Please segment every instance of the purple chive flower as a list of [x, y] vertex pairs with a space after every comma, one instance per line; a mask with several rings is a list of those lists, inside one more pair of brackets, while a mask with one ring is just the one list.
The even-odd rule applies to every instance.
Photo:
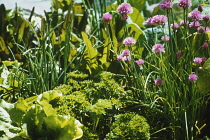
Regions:
[[197, 80], [198, 76], [196, 74], [192, 73], [193, 74], [190, 74], [188, 79], [192, 82], [195, 82]]
[[203, 9], [202, 5], [198, 5], [198, 11], [202, 12], [203, 10]]
[[160, 8], [165, 10], [171, 8], [172, 8], [173, 4], [170, 0], [165, 0], [161, 2], [159, 6], [160, 6]]
[[156, 53], [165, 53], [165, 48], [160, 44], [156, 44], [152, 47], [152, 51]]
[[122, 3], [122, 4], [118, 6], [117, 11], [119, 14], [122, 14], [122, 20], [126, 20], [128, 17], [127, 13], [128, 14], [133, 12], [133, 9], [130, 4], [126, 3]]
[[112, 14], [108, 13], [103, 14], [103, 18], [102, 16], [103, 21], [108, 22], [112, 19]]
[[118, 61], [131, 61], [130, 51], [127, 49], [128, 50], [123, 50], [123, 51], [117, 58]]
[[210, 31], [210, 29], [207, 27], [205, 27], [201, 26], [197, 28], [198, 33], [204, 34], [206, 31]]
[[159, 78], [158, 78], [154, 80], [155, 84], [155, 85], [160, 86], [162, 86], [164, 84], [164, 80], [163, 80]]
[[148, 18], [145, 23], [148, 25], [152, 25], [152, 18]]
[[163, 41], [168, 42], [170, 38], [169, 36], [165, 35], [166, 36], [162, 36], [161, 39]]
[[131, 61], [131, 56], [124, 56], [122, 60], [125, 61]]
[[122, 55], [123, 56], [130, 56], [130, 50], [126, 49], [128, 50], [123, 50]]
[[166, 23], [168, 19], [167, 18], [165, 15], [156, 15], [152, 17], [151, 22], [152, 25], [161, 25]]
[[180, 26], [176, 23], [172, 24], [170, 26], [173, 30], [177, 30], [179, 27]]
[[191, 0], [179, 0], [178, 4], [176, 4], [180, 7], [186, 8], [187, 7], [191, 7], [192, 5], [192, 4]]
[[143, 63], [144, 65], [144, 60], [140, 59], [136, 61], [135, 61], [137, 65], [142, 66]]
[[200, 11], [197, 11], [195, 10], [191, 12], [188, 14], [188, 17], [192, 19], [193, 21], [197, 21], [202, 19], [202, 16]]
[[204, 17], [203, 15], [203, 20], [204, 22], [208, 22], [210, 18], [210, 16], [209, 15], [205, 15]]
[[196, 28], [200, 26], [200, 23], [197, 21], [192, 21], [194, 22], [190, 22], [189, 27], [192, 28]]
[[177, 58], [180, 59], [182, 55], [182, 52], [181, 51], [177, 51], [176, 54]]
[[202, 58], [202, 63], [204, 64], [207, 59], [208, 58]]
[[193, 62], [198, 65], [199, 63], [200, 65], [203, 61], [203, 59], [198, 57], [197, 57], [195, 58], [194, 58]]
[[209, 43], [204, 43], [202, 46], [203, 49], [207, 49], [209, 45], [207, 44]]
[[[180, 26], [184, 26], [185, 24], [184, 20], [180, 21]], [[190, 24], [189, 23], [189, 21], [186, 21], [186, 25]]]
[[135, 39], [131, 37], [128, 37], [123, 40], [123, 44], [127, 46], [132, 45], [136, 43], [136, 40]]
[[117, 56], [117, 60], [120, 61], [124, 60], [123, 59], [123, 57], [124, 56], [121, 55]]

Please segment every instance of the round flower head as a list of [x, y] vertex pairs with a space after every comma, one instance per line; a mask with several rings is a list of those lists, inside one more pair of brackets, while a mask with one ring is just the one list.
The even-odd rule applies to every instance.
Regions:
[[190, 74], [188, 79], [192, 82], [195, 82], [197, 79], [198, 78], [196, 74], [192, 73], [193, 74]]
[[180, 26], [176, 23], [172, 24], [170, 26], [173, 30], [177, 30], [179, 27]]
[[128, 37], [123, 40], [123, 44], [127, 46], [132, 45], [136, 43], [136, 40], [135, 39], [131, 37]]
[[124, 56], [123, 59], [123, 61], [131, 61], [131, 56]]
[[200, 11], [195, 11], [195, 10], [191, 12], [188, 14], [188, 17], [192, 19], [193, 21], [197, 21], [202, 19], [202, 15], [201, 15]]
[[126, 3], [122, 3], [122, 4], [118, 6], [117, 11], [119, 14], [125, 14], [126, 12], [126, 14], [134, 12], [133, 11], [133, 9], [130, 4]]
[[207, 30], [207, 32], [210, 31], [210, 29], [207, 27], [205, 27], [201, 26], [197, 28], [198, 32], [199, 33], [204, 34]]
[[103, 21], [108, 22], [112, 19], [112, 14], [108, 13], [103, 14], [103, 18], [102, 16]]
[[203, 59], [201, 58], [196, 57], [193, 61], [195, 64], [201, 64], [203, 61]]
[[156, 15], [152, 17], [151, 22], [152, 25], [161, 25], [166, 23], [168, 19], [167, 18], [165, 15]]
[[130, 56], [130, 52], [127, 48], [126, 50], [123, 50], [122, 54], [123, 58], [125, 56]]
[[210, 16], [209, 15], [205, 15], [204, 17], [203, 15], [203, 20], [204, 22], [208, 22], [210, 18]]
[[140, 59], [136, 61], [135, 61], [137, 65], [142, 66], [143, 63], [144, 65], [144, 60]]
[[202, 5], [198, 5], [198, 11], [202, 12], [203, 10], [203, 9]]
[[[184, 26], [185, 25], [185, 21], [183, 20], [181, 21], [180, 22], [180, 26]], [[186, 21], [186, 25], [190, 24], [189, 23], [189, 21]]]
[[162, 36], [161, 39], [163, 41], [168, 42], [170, 38], [169, 36], [165, 35], [166, 36]]
[[123, 59], [123, 57], [124, 56], [121, 55], [117, 56], [117, 60], [120, 61], [124, 60]]
[[190, 22], [189, 27], [192, 28], [196, 28], [200, 26], [200, 23], [197, 21], [192, 21], [194, 22]]
[[159, 78], [158, 78], [154, 80], [155, 84], [155, 85], [160, 86], [162, 86], [164, 84], [164, 80], [163, 80]]
[[172, 8], [173, 4], [170, 0], [165, 0], [160, 3], [160, 8], [165, 10], [171, 8]]
[[133, 11], [133, 9], [130, 4], [126, 3], [122, 3], [122, 4], [118, 6], [117, 11], [119, 14], [122, 14], [122, 20], [126, 20], [128, 17], [128, 15], [126, 14], [134, 12]]
[[209, 46], [208, 43], [204, 43], [202, 46], [203, 49], [209, 48], [207, 47]]
[[160, 44], [156, 44], [152, 47], [152, 51], [156, 53], [165, 53], [165, 48]]
[[148, 25], [152, 25], [153, 23], [152, 22], [152, 18], [148, 18], [145, 23]]
[[186, 8], [187, 7], [191, 7], [192, 5], [192, 4], [191, 0], [179, 0], [178, 4], [176, 4], [180, 7]]
[[180, 59], [182, 55], [182, 52], [181, 51], [177, 51], [176, 54], [177, 58]]
[[130, 51], [127, 49], [128, 50], [123, 50], [123, 51], [117, 58], [118, 61], [131, 61]]

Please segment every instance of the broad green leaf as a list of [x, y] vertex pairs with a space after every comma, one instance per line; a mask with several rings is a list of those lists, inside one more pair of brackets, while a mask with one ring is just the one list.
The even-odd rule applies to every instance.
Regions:
[[5, 54], [9, 54], [9, 51], [5, 44], [4, 40], [0, 35], [0, 52], [2, 52], [2, 50]]
[[[59, 140], [67, 140], [71, 139], [72, 140], [78, 138], [80, 138], [82, 135], [83, 134], [80, 128], [78, 127], [81, 127], [77, 124], [75, 119], [67, 116], [60, 116], [56, 115], [58, 116], [49, 116], [44, 118], [44, 122], [47, 128], [48, 132], [49, 133], [53, 136]], [[52, 123], [53, 122], [55, 123]]]
[[110, 52], [109, 52], [111, 48], [111, 41], [109, 37], [108, 37], [106, 32], [103, 28], [102, 33], [103, 33], [103, 37], [105, 40], [103, 48], [103, 53], [101, 59], [100, 57], [100, 61], [102, 62], [102, 64], [106, 63], [109, 56]]
[[128, 0], [128, 4], [129, 2], [133, 8], [134, 6], [137, 10], [138, 8], [138, 11], [143, 11], [145, 7], [146, 0]]
[[9, 112], [12, 122], [13, 121], [19, 125], [20, 125], [24, 115], [31, 106], [31, 104], [28, 104], [21, 96], [15, 104], [14, 103], [14, 108], [12, 108]]
[[198, 76], [197, 84], [199, 92], [203, 94], [208, 94], [210, 91], [210, 57], [205, 63], [199, 73]]
[[114, 11], [116, 11], [118, 7], [118, 5], [117, 4], [113, 4], [113, 5], [108, 6], [106, 9], [107, 12]]
[[43, 109], [45, 114], [46, 114], [46, 116], [56, 115], [56, 110], [52, 107], [51, 103], [50, 105], [47, 101], [41, 101], [39, 104], [41, 105]]
[[144, 35], [142, 30], [140, 29], [138, 25], [134, 23], [130, 23], [130, 24], [125, 25], [120, 31], [118, 34], [118, 37], [121, 38], [127, 33], [125, 32], [127, 29], [130, 37], [132, 35], [134, 39], [138, 40], [136, 39], [138, 39], [140, 35]]
[[117, 52], [118, 48], [118, 43], [116, 35], [116, 31], [114, 25], [114, 23], [112, 22], [110, 22], [111, 31], [112, 35], [112, 41], [114, 52]]
[[88, 59], [90, 63], [91, 64], [95, 62], [96, 60], [96, 56], [97, 58], [98, 53], [92, 46], [92, 44], [90, 40], [85, 32], [82, 32], [82, 37], [84, 42], [86, 46], [85, 50], [86, 54], [86, 59]]
[[140, 27], [144, 27], [143, 22], [144, 22], [144, 18], [140, 12], [135, 8], [133, 8], [133, 13], [129, 14], [130, 18], [131, 18], [133, 23], [135, 23]]
[[39, 95], [39, 96], [38, 100], [41, 101], [45, 101], [49, 102], [55, 99], [56, 98], [61, 96], [61, 93], [57, 92], [59, 91], [53, 90], [52, 91], [44, 92], [43, 94]]
[[25, 20], [24, 20], [21, 25], [18, 32], [18, 40], [21, 41], [22, 41], [23, 36], [24, 34], [25, 28], [27, 28], [29, 23]]

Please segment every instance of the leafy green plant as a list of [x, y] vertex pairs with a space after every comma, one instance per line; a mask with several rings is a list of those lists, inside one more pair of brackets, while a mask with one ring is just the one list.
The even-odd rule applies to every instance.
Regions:
[[112, 124], [111, 128], [111, 132], [107, 134], [107, 139], [131, 139], [135, 140], [136, 139], [149, 140], [150, 138], [150, 134], [149, 130], [150, 130], [148, 123], [147, 123], [145, 118], [137, 114], [131, 113], [126, 113], [124, 114], [120, 114], [115, 117], [116, 119], [116, 121]]
[[117, 83], [115, 79], [121, 79], [118, 75], [110, 73], [105, 71], [100, 73], [96, 75], [93, 79], [89, 80], [88, 75], [78, 71], [75, 71], [68, 74], [69, 79], [68, 80], [68, 85], [62, 85], [55, 88], [55, 90], [63, 91], [64, 96], [61, 97], [55, 104], [57, 110], [59, 114], [65, 115], [69, 114], [74, 117], [81, 121], [84, 126], [84, 136], [80, 139], [101, 139], [105, 138], [110, 131], [110, 126], [114, 120], [114, 116], [130, 110], [125, 106], [134, 100], [135, 100], [132, 91], [126, 91]]
[[49, 92], [46, 92], [37, 96], [31, 97], [26, 99], [20, 98], [16, 103], [12, 104], [7, 103], [3, 100], [1, 100], [1, 106], [0, 108], [2, 113], [0, 122], [2, 127], [1, 128], [1, 138], [4, 139], [54, 139], [58, 140], [77, 139], [81, 137], [83, 132], [80, 127], [82, 126], [79, 121], [77, 121], [74, 117], [58, 115], [56, 111], [49, 102], [60, 96], [57, 91], [53, 91]]

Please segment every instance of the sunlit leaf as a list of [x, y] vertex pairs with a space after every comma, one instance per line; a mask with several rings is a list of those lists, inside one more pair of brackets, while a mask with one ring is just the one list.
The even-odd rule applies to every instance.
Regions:
[[138, 8], [138, 11], [143, 11], [145, 7], [146, 0], [128, 0], [128, 4], [129, 2], [133, 8], [134, 6], [137, 10]]
[[98, 52], [94, 49], [90, 40], [85, 32], [82, 32], [82, 37], [84, 42], [86, 46], [85, 51], [87, 54], [86, 55], [86, 59], [89, 59], [90, 63], [94, 63], [96, 61], [96, 57], [98, 54]]
[[131, 17], [129, 18], [131, 18], [133, 23], [135, 23], [140, 27], [144, 27], [143, 22], [144, 22], [144, 18], [140, 12], [135, 8], [133, 8], [133, 13], [128, 15]]
[[3, 51], [6, 53], [4, 54], [9, 54], [9, 51], [5, 44], [5, 43], [4, 39], [0, 36], [0, 52]]
[[197, 85], [198, 87], [199, 92], [201, 92], [203, 94], [208, 94], [210, 91], [210, 59], [208, 59], [203, 66], [198, 75]]

